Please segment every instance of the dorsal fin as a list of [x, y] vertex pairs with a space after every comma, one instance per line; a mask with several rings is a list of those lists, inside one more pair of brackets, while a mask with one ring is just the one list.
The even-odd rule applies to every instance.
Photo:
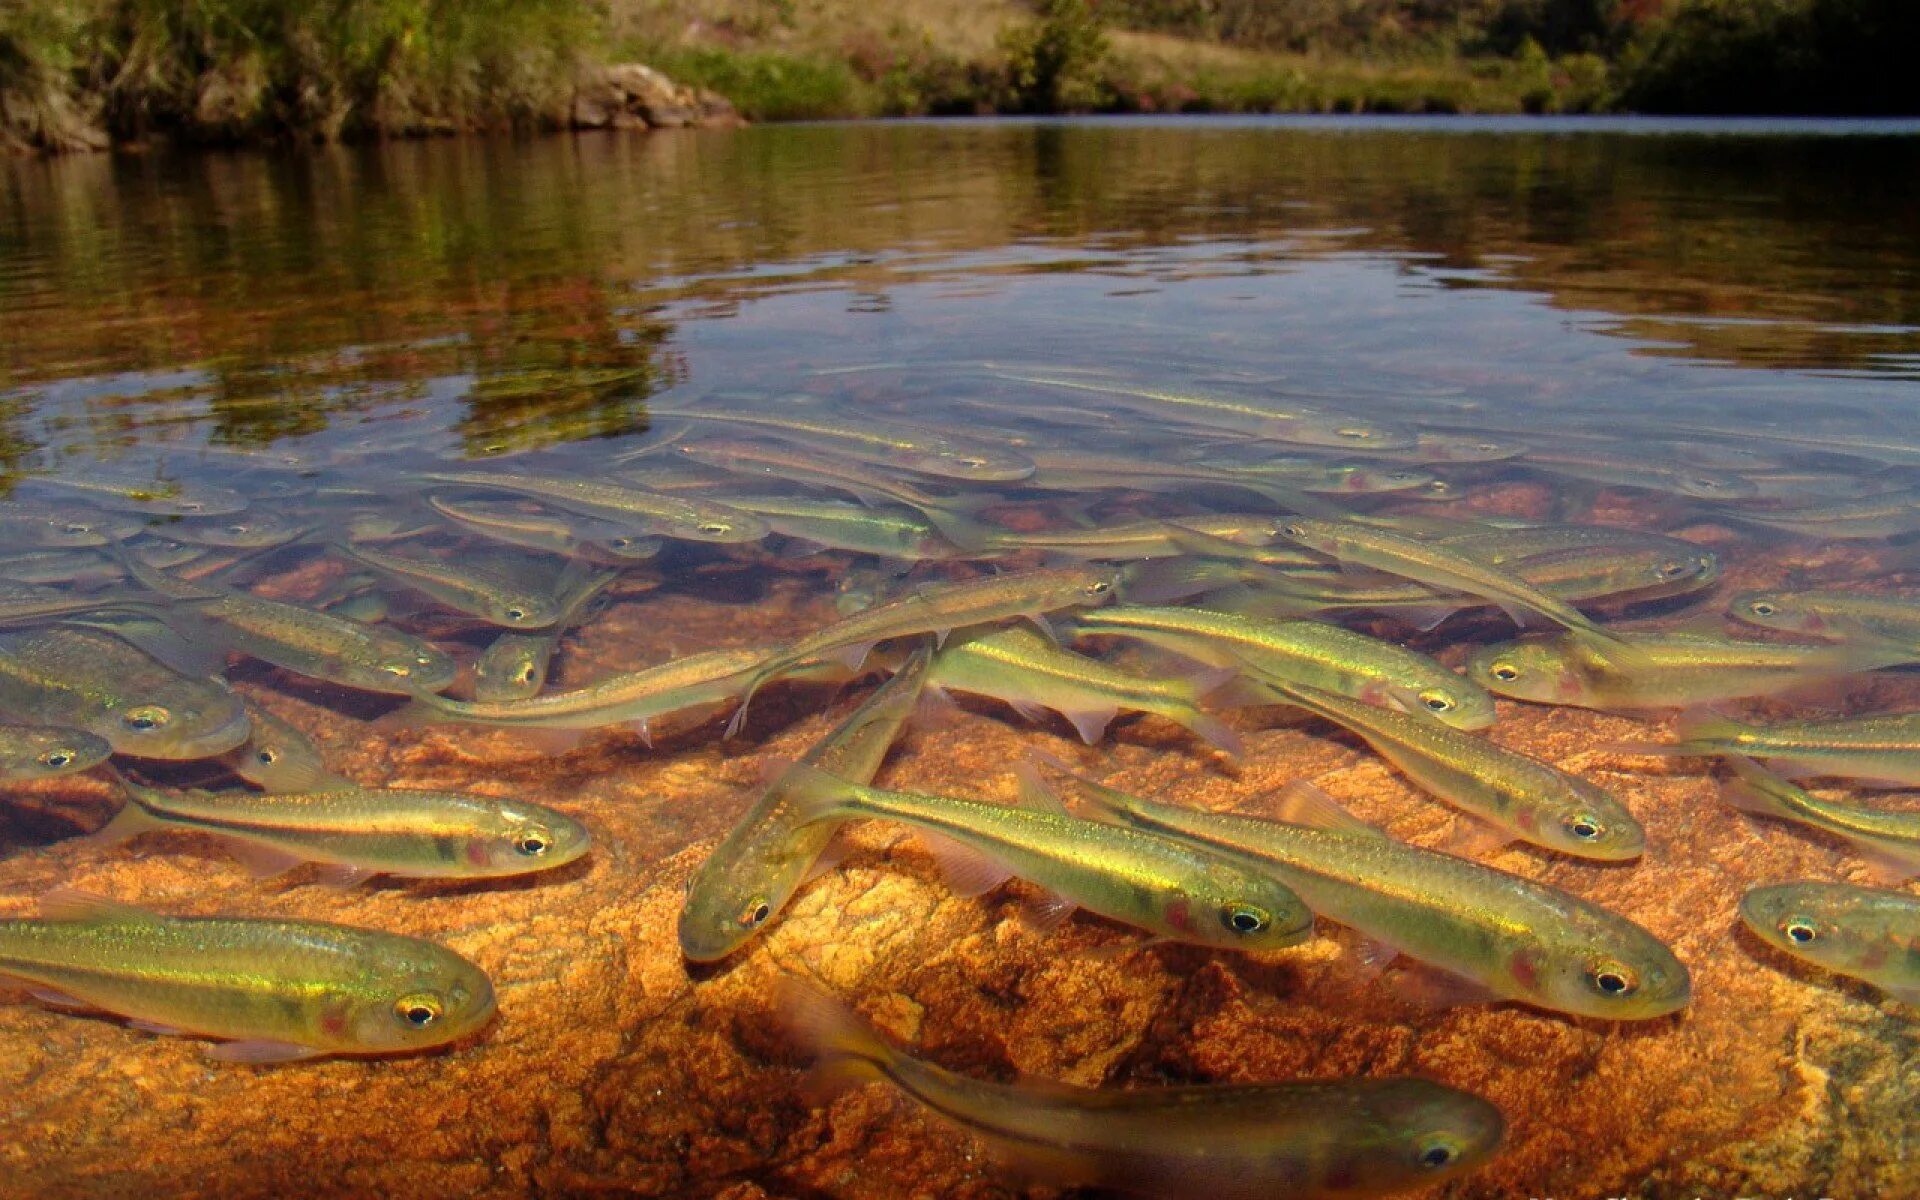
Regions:
[[1344, 835], [1380, 838], [1386, 836], [1381, 830], [1359, 819], [1343, 808], [1319, 787], [1304, 779], [1289, 784], [1273, 795], [1273, 819], [1284, 822]]

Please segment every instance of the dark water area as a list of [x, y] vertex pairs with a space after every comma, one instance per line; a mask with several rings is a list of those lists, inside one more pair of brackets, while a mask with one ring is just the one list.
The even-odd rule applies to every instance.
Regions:
[[[0, 996], [1, 1195], [279, 1195], [1044, 1196], [1104, 1182], [1097, 1148], [1000, 1165], [992, 1113], [1033, 1124], [1040, 1079], [1106, 1091], [1412, 1076], [1452, 1090], [1437, 1110], [1342, 1132], [1286, 1183], [1300, 1195], [1886, 1197], [1919, 1190], [1920, 808], [1920, 123], [1313, 119], [885, 123], [0, 163], [0, 861], [6, 916], [65, 886], [172, 914], [327, 921], [429, 939], [477, 963], [499, 1004], [446, 1047], [306, 1041], [50, 984], [0, 936], [0, 973], [187, 1038]], [[950, 886], [907, 818], [857, 820], [819, 873], [725, 840], [792, 759], [832, 751], [822, 764], [902, 792], [1018, 803], [1015, 768], [1040, 751], [1122, 791], [1195, 811], [1301, 821], [1303, 780], [1393, 839], [1481, 872], [1434, 889], [1477, 933], [1383, 927], [1298, 884], [1320, 934], [1296, 946], [1237, 945], [1186, 921], [1198, 885], [1163, 910], [1102, 878], [1037, 874], [978, 896]], [[489, 847], [439, 830], [431, 868], [369, 857], [353, 819], [295, 847], [293, 875], [201, 820], [124, 845], [85, 839], [126, 802], [108, 767], [161, 789], [216, 788], [230, 805], [331, 789], [414, 789], [544, 806]], [[854, 1004], [892, 1046], [1005, 1090], [968, 1094], [970, 1136], [887, 1088], [804, 1093], [792, 977]], [[1149, 1113], [1134, 1185], [1167, 1165], [1189, 1186], [1192, 1130]], [[451, 990], [365, 984], [398, 1020], [456, 1018]], [[1600, 923], [1530, 950], [1489, 929], [1538, 933], [1559, 897]], [[278, 1066], [207, 1062], [207, 1049], [236, 1044], [322, 1051]], [[1763, 912], [1751, 888], [1845, 883], [1854, 908], [1803, 890]], [[1246, 1120], [1282, 1156], [1312, 1138]], [[1466, 1116], [1498, 1109], [1503, 1139]]]

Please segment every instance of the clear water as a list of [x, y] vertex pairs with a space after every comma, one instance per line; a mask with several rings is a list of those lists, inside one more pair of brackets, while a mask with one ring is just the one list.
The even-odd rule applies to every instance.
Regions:
[[[549, 691], [719, 648], [780, 643], [919, 584], [1059, 561], [1013, 536], [1137, 520], [1280, 511], [1218, 473], [1284, 461], [1418, 478], [1403, 490], [1316, 488], [1318, 501], [1436, 536], [1440, 520], [1562, 522], [1668, 534], [1718, 556], [1711, 587], [1590, 605], [1607, 624], [1779, 639], [1719, 617], [1737, 591], [1794, 587], [1908, 594], [1920, 495], [1920, 136], [1906, 123], [1305, 121], [898, 124], [6, 163], [0, 185], [0, 515], [51, 505], [65, 521], [132, 520], [126, 546], [180, 575], [317, 607], [365, 587], [336, 540], [462, 565], [498, 548], [423, 504], [429, 494], [506, 509], [517, 494], [420, 476], [472, 470], [625, 483], [723, 503], [744, 493], [851, 500], [862, 491], [714, 467], [689, 446], [798, 448], [1005, 528], [1001, 550], [886, 556], [795, 531], [732, 545], [675, 540], [635, 562], [558, 645]], [[1621, 867], [1460, 837], [1466, 822], [1339, 732], [1263, 707], [1228, 716], [1249, 750], [1237, 767], [1167, 721], [1123, 717], [1089, 750], [1065, 723], [982, 701], [910, 737], [880, 778], [893, 787], [1008, 799], [1012, 764], [1039, 747], [1136, 792], [1224, 809], [1304, 777], [1415, 845], [1452, 849], [1623, 912], [1671, 945], [1694, 976], [1685, 1015], [1616, 1026], [1514, 1005], [1421, 1004], [1348, 968], [1334, 939], [1265, 957], [1160, 949], [1118, 958], [1092, 951], [1135, 936], [1092, 917], [1043, 934], [1021, 925], [1020, 890], [955, 899], [911, 840], [878, 827], [726, 966], [689, 968], [673, 936], [683, 886], [756, 792], [760, 757], [803, 754], [871, 688], [773, 683], [731, 741], [722, 711], [559, 738], [391, 719], [403, 702], [233, 657], [217, 665], [232, 688], [308, 733], [330, 769], [361, 783], [508, 793], [563, 809], [595, 831], [587, 860], [507, 885], [380, 884], [354, 892], [251, 878], [208, 840], [154, 839], [136, 853], [77, 842], [118, 803], [100, 771], [17, 785], [0, 810], [0, 892], [20, 900], [65, 883], [173, 912], [298, 916], [411, 932], [455, 946], [493, 974], [504, 1014], [492, 1033], [441, 1056], [207, 1071], [196, 1044], [21, 1002], [0, 1008], [14, 1079], [0, 1145], [51, 1121], [73, 1139], [20, 1175], [22, 1193], [118, 1194], [183, 1174], [244, 1194], [282, 1182], [421, 1195], [473, 1190], [771, 1195], [995, 1194], [997, 1175], [955, 1134], [898, 1102], [810, 1111], [770, 1014], [771, 978], [797, 969], [873, 1010], [929, 1057], [983, 1078], [1030, 1074], [1107, 1087], [1416, 1073], [1493, 1099], [1511, 1125], [1502, 1155], [1449, 1185], [1457, 1195], [1897, 1194], [1915, 1183], [1914, 1013], [1871, 987], [1795, 963], [1736, 928], [1741, 890], [1783, 880], [1877, 881], [1846, 845], [1722, 806], [1706, 761], [1626, 759], [1598, 745], [1671, 738], [1667, 717], [1504, 702], [1491, 738], [1606, 786], [1647, 828], [1645, 858]], [[1052, 462], [1030, 481], [972, 481], [791, 429], [675, 416], [685, 408], [881, 430], [899, 422]], [[1767, 719], [1915, 710], [1911, 676], [1890, 670], [1728, 708]], [[1497, 608], [1470, 607], [1433, 630], [1362, 608], [1329, 616], [1461, 666], [1475, 647], [1515, 636]], [[133, 592], [106, 549], [59, 558], [9, 532], [0, 577], [72, 594]], [[500, 628], [379, 575], [388, 622], [472, 663]], [[247, 522], [308, 531], [279, 548], [168, 550], [170, 533]], [[312, 1110], [313, 1145], [272, 1163], [220, 1147], [270, 1144], [264, 1113]], [[115, 759], [164, 784], [234, 785], [225, 764]], [[458, 1097], [464, 1113], [422, 1146], [405, 1115]], [[657, 525], [594, 511], [597, 534], [647, 537]], [[1197, 463], [1216, 478], [1157, 479], [1146, 466]], [[1082, 644], [1147, 670], [1165, 665], [1108, 642]], [[551, 586], [562, 560], [521, 563]]]

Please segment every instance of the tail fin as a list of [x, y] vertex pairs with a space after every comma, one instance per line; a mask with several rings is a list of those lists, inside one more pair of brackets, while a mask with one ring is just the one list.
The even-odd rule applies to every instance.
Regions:
[[817, 1059], [802, 1089], [811, 1102], [822, 1107], [845, 1090], [885, 1077], [885, 1068], [898, 1054], [848, 1006], [805, 983], [789, 977], [776, 983], [775, 999], [793, 1039], [814, 1053]]
[[1731, 755], [1727, 760], [1735, 776], [1722, 784], [1721, 797], [1730, 805], [1745, 812], [1769, 816], [1791, 815], [1785, 799], [1800, 788], [1752, 760], [1740, 755]]

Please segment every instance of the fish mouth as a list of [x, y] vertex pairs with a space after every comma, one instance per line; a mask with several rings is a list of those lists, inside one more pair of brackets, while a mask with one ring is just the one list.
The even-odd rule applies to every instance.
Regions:
[[190, 737], [172, 740], [164, 747], [142, 746], [124, 752], [137, 757], [183, 761], [213, 757], [242, 745], [251, 734], [251, 720], [236, 700], [232, 712], [227, 718], [211, 728]]

